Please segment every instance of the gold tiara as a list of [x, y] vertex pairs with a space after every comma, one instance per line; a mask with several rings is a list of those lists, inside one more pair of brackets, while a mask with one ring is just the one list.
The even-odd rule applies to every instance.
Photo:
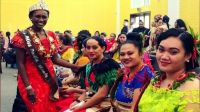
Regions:
[[32, 12], [33, 11], [42, 9], [43, 10], [49, 11], [47, 4], [42, 0], [41, 0], [36, 4], [32, 5], [29, 9], [29, 12]]

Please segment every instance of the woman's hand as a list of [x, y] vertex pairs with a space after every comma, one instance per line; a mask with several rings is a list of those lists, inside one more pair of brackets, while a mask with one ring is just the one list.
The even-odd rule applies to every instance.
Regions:
[[78, 104], [78, 102], [77, 101], [73, 101], [75, 102], [71, 103], [70, 107], [69, 105], [70, 109], [73, 109], [71, 108]]
[[28, 89], [27, 92], [28, 99], [30, 100], [33, 105], [36, 101], [35, 93], [33, 89]]
[[[83, 109], [83, 103], [84, 105], [85, 101], [78, 102], [76, 101], [72, 103], [73, 105], [70, 105], [70, 110], [73, 110], [73, 112], [76, 112], [82, 109]], [[75, 104], [73, 104], [73, 103], [74, 103]]]

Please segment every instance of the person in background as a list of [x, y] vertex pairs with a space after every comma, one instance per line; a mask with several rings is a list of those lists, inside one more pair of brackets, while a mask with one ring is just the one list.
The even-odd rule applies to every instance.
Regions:
[[115, 38], [116, 40], [116, 34], [115, 33], [111, 33], [109, 38], [105, 40], [107, 46], [106, 51], [107, 53], [116, 41]]
[[119, 56], [119, 49], [122, 44], [125, 43], [126, 39], [127, 40], [126, 34], [125, 33], [121, 33], [120, 35], [119, 33], [117, 40], [115, 44], [113, 44], [113, 45], [109, 51], [109, 53], [113, 59], [119, 63], [120, 63]]
[[187, 28], [185, 22], [181, 19], [177, 19], [175, 22], [174, 27], [178, 29], [180, 29], [184, 31], [187, 31]]
[[72, 43], [70, 44], [73, 44], [73, 42], [75, 38], [74, 38], [71, 30], [65, 30], [64, 32], [64, 36], [67, 35], [68, 35], [68, 36], [72, 41], [71, 40]]
[[73, 63], [74, 56], [75, 52], [72, 45], [72, 41], [70, 37], [68, 35], [62, 36], [59, 37], [61, 44], [60, 50], [61, 48], [60, 54], [62, 59], [66, 60], [71, 63]]
[[167, 27], [168, 30], [170, 26], [169, 23], [170, 18], [166, 15], [164, 16], [163, 17], [163, 22]]
[[[16, 52], [16, 56], [18, 67], [18, 73], [17, 88], [18, 94], [15, 101], [13, 105], [13, 112], [25, 111], [32, 112], [57, 112], [55, 105], [55, 103], [59, 98], [59, 94], [57, 80], [54, 69], [53, 63], [64, 67], [68, 67], [78, 71], [79, 67], [59, 58], [58, 55], [58, 43], [56, 35], [51, 31], [46, 30], [43, 28], [46, 24], [48, 20], [49, 16], [49, 10], [47, 5], [42, 1], [30, 7], [29, 12], [29, 18], [33, 25], [23, 31], [19, 31], [12, 39], [13, 46], [15, 47]], [[27, 110], [20, 110], [20, 107], [15, 105], [22, 104], [18, 102], [21, 97], [26, 106], [25, 106]]]
[[95, 31], [94, 36], [100, 36], [100, 32], [99, 31]]
[[129, 21], [126, 19], [124, 19], [123, 29], [122, 27], [121, 32], [122, 33], [128, 33], [128, 31]]
[[2, 58], [4, 50], [4, 47], [3, 47], [5, 43], [4, 36], [3, 38], [3, 33], [4, 32], [0, 31], [0, 73], [2, 73], [2, 65], [1, 67]]
[[144, 22], [141, 20], [139, 20], [139, 27], [135, 28], [134, 28], [132, 32], [133, 32], [144, 35], [148, 35], [149, 29], [144, 27]]
[[78, 37], [77, 35], [76, 40], [74, 44], [74, 48], [76, 48], [76, 55], [74, 59], [74, 63], [73, 61], [74, 64], [83, 66], [89, 63], [89, 58], [87, 56], [87, 52], [86, 54], [85, 48], [83, 44], [84, 40], [90, 37], [91, 37], [91, 35], [89, 31], [87, 30], [82, 30], [78, 33]]
[[11, 45], [10, 38], [11, 34], [8, 30], [6, 33], [7, 41], [7, 47], [9, 48], [13, 47]]
[[188, 112], [186, 111], [195, 112], [200, 112], [200, 84], [199, 86], [200, 80], [198, 76], [193, 70], [195, 68], [194, 63], [194, 57], [196, 54], [192, 51], [195, 49], [194, 45], [194, 41], [192, 35], [179, 29], [172, 28], [163, 33], [158, 37], [157, 42], [157, 48], [156, 57], [160, 70], [160, 71], [156, 73], [154, 78], [151, 81], [142, 95], [140, 100], [138, 100], [139, 104], [137, 109], [136, 107], [134, 111], [145, 112], [153, 112], [157, 111], [164, 112], [164, 111], [169, 112]]
[[100, 38], [104, 39], [105, 40], [107, 35], [105, 34], [107, 33], [103, 32], [100, 34]]
[[119, 51], [120, 56], [120, 60], [124, 67], [118, 75], [118, 78], [111, 90], [111, 95], [112, 101], [111, 99], [112, 104], [113, 112], [125, 112], [130, 111], [134, 108], [132, 106], [134, 105], [137, 100], [139, 96], [141, 91], [140, 91], [143, 87], [144, 85], [148, 84], [153, 76], [153, 72], [151, 70], [143, 61], [142, 56], [143, 58], [143, 54], [142, 47], [143, 49], [142, 39], [139, 34], [135, 33], [129, 33], [127, 36], [128, 40], [120, 46]]

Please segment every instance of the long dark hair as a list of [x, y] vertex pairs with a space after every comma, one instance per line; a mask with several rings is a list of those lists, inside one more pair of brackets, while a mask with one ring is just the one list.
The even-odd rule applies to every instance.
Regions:
[[177, 26], [177, 28], [181, 28], [179, 29], [183, 28], [185, 28], [181, 30], [187, 31], [187, 28], [185, 23], [182, 19], [178, 19], [176, 20]]

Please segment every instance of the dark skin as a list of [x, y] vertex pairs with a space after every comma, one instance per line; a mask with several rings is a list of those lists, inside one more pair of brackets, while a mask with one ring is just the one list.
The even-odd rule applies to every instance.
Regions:
[[[37, 10], [33, 12], [31, 16], [30, 14], [30, 20], [32, 21], [33, 25], [31, 27], [35, 33], [37, 33], [39, 37], [45, 38], [47, 37], [45, 32], [43, 28], [46, 24], [49, 16], [47, 11], [43, 10]], [[22, 79], [25, 86], [26, 87], [30, 86], [30, 83], [28, 79], [24, 63], [25, 63], [26, 50], [20, 48], [16, 48], [16, 57], [18, 65], [18, 69], [19, 73], [20, 74]], [[75, 65], [68, 62], [59, 58], [58, 55], [59, 54], [56, 54], [52, 56], [54, 58], [52, 58], [53, 63], [61, 66], [70, 68], [75, 71], [76, 71], [81, 67], [76, 65]], [[32, 104], [36, 102], [36, 100], [35, 93], [33, 89], [34, 88], [30, 88], [28, 89], [27, 90], [27, 95]]]

